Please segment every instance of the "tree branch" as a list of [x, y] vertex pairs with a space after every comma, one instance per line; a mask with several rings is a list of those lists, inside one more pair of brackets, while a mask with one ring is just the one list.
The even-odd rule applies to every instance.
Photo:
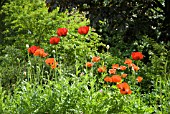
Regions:
[[157, 0], [155, 0], [155, 1], [159, 8], [161, 8], [165, 13], [166, 11], [166, 10], [164, 6]]

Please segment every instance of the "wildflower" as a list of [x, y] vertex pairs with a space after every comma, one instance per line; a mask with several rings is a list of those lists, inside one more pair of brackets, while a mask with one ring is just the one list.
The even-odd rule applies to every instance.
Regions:
[[99, 73], [105, 72], [106, 70], [106, 66], [102, 66], [104, 67], [100, 67], [97, 69]]
[[53, 64], [55, 60], [54, 58], [47, 58], [45, 61], [46, 64], [49, 65], [53, 65]]
[[131, 66], [132, 62], [132, 60], [130, 59], [126, 59], [124, 63], [124, 64], [128, 64], [126, 65]]
[[53, 69], [55, 69], [58, 64], [58, 62], [54, 62], [53, 66], [52, 64], [51, 67]]
[[112, 69], [118, 69], [119, 68], [119, 64], [112, 64]]
[[66, 36], [68, 31], [67, 28], [58, 28], [56, 33], [57, 33], [58, 36]]
[[143, 78], [140, 76], [138, 76], [136, 80], [140, 83], [141, 81], [142, 83]]
[[120, 89], [120, 93], [123, 94], [132, 94], [132, 90], [131, 92], [130, 88], [126, 88], [128, 89]]
[[112, 82], [118, 83], [116, 82], [121, 82], [122, 78], [121, 80], [121, 76], [117, 75], [114, 75], [110, 78], [112, 78]]
[[143, 55], [141, 52], [132, 52], [132, 54], [131, 55], [133, 60], [139, 60], [143, 59], [144, 56]]
[[50, 66], [51, 66], [52, 69], [55, 69], [58, 64], [58, 62], [56, 62], [54, 58], [47, 58], [45, 61], [46, 64]]
[[51, 37], [50, 40], [50, 44], [54, 44], [55, 45], [59, 43], [60, 39], [61, 38], [55, 37]]
[[100, 57], [94, 56], [92, 59], [93, 62], [99, 62], [100, 61]]
[[109, 74], [116, 74], [116, 69], [109, 69]]
[[124, 72], [121, 76], [122, 78], [126, 78], [127, 76], [126, 72], [125, 74]]
[[91, 68], [93, 65], [93, 63], [89, 62], [87, 62], [86, 64], [86, 68], [87, 67]]
[[136, 71], [138, 71], [140, 68], [134, 64], [131, 65], [133, 70]]
[[29, 44], [26, 44], [26, 48], [29, 48]]
[[87, 34], [89, 30], [89, 26], [83, 26], [78, 28], [78, 33], [82, 35], [83, 35]]
[[120, 93], [123, 94], [132, 94], [132, 92], [129, 85], [125, 82], [115, 85], [120, 89]]
[[34, 54], [36, 50], [40, 48], [39, 46], [30, 46], [32, 47], [28, 48], [28, 53], [33, 54]]
[[34, 56], [46, 57], [48, 54], [44, 52], [44, 49], [37, 49], [34, 54]]
[[118, 87], [116, 88], [122, 89], [126, 88], [130, 88], [128, 84], [125, 82], [115, 85]]
[[119, 69], [122, 70], [126, 70], [127, 67], [125, 66], [120, 66]]
[[112, 78], [108, 76], [107, 75], [104, 79], [105, 82], [112, 82]]

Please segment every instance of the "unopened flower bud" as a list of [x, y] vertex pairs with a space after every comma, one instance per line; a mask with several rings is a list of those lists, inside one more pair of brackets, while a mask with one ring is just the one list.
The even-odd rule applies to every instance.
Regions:
[[107, 44], [106, 49], [109, 50], [110, 46], [108, 45]]

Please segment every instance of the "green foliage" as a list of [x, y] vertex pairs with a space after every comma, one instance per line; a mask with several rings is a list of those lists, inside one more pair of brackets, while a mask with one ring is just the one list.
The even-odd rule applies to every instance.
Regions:
[[149, 73], [153, 73], [155, 75], [159, 75], [164, 78], [168, 73], [169, 75], [169, 70], [168, 70], [170, 66], [170, 58], [169, 54], [170, 52], [166, 47], [166, 45], [162, 43], [163, 44], [160, 44], [156, 42], [151, 38], [149, 38], [146, 36], [144, 36], [138, 43], [136, 42], [135, 44], [138, 49], [139, 50], [144, 52], [148, 52], [148, 58], [149, 56], [150, 64], [149, 61], [146, 67], [148, 67], [148, 71], [150, 69]]
[[4, 114], [13, 113], [30, 113], [34, 114], [43, 113], [73, 113], [80, 114], [78, 113], [93, 114], [91, 113], [96, 114], [100, 113], [104, 114], [111, 113], [126, 113], [135, 112], [133, 113], [139, 112], [143, 113], [144, 112], [148, 112], [152, 113], [153, 112], [153, 108], [149, 107], [146, 106], [144, 102], [138, 98], [137, 102], [134, 102], [133, 98], [137, 99], [133, 96], [122, 96], [116, 92], [110, 92], [110, 91], [106, 89], [102, 89], [102, 91], [94, 91], [94, 88], [88, 89], [86, 82], [88, 80], [83, 80], [73, 76], [71, 80], [74, 80], [74, 83], [70, 84], [69, 85], [70, 78], [66, 78], [58, 77], [58, 81], [50, 81], [49, 80], [48, 85], [40, 85], [35, 82], [33, 83], [28, 82], [24, 81], [18, 86], [15, 87], [14, 94], [8, 93], [9, 94], [2, 97], [4, 101], [2, 105], [2, 110]]
[[[170, 84], [169, 79], [170, 57], [166, 45], [157, 43], [152, 39], [145, 36], [138, 37], [139, 40], [130, 45], [125, 44], [122, 39], [122, 33], [118, 32], [114, 37], [108, 35], [106, 40], [111, 47], [106, 46], [101, 43], [100, 42], [101, 37], [94, 32], [95, 28], [90, 28], [88, 34], [84, 35], [78, 34], [77, 29], [81, 26], [88, 25], [90, 24], [89, 20], [84, 17], [85, 14], [80, 14], [75, 10], [70, 12], [58, 13], [59, 9], [58, 7], [54, 12], [50, 13], [47, 12], [45, 7], [44, 1], [31, 1], [15, 0], [3, 6], [2, 11], [6, 16], [4, 21], [6, 30], [3, 33], [3, 41], [8, 45], [2, 45], [1, 48], [0, 65], [0, 113], [4, 114], [17, 113], [23, 114], [28, 113], [36, 114], [45, 113], [55, 114], [56, 113], [63, 114], [61, 113], [107, 114], [114, 113], [118, 114], [141, 113], [161, 113], [165, 114], [170, 112], [169, 108], [170, 98], [169, 89]], [[115, 64], [124, 65], [125, 58], [131, 58], [131, 51], [136, 51], [147, 52], [149, 58], [150, 62], [137, 61], [133, 60], [133, 63], [139, 66], [140, 70], [136, 72], [127, 66], [127, 70], [122, 71], [118, 68], [116, 74], [120, 75], [123, 73], [127, 73], [128, 77], [122, 79], [122, 82], [127, 82], [130, 86], [132, 93], [131, 95], [124, 95], [120, 94], [120, 90], [116, 87], [116, 83], [110, 83], [104, 81], [105, 76], [113, 76], [108, 72], [114, 63]], [[46, 58], [38, 57], [27, 53], [26, 43], [30, 46], [35, 45], [39, 46], [45, 50], [48, 54], [48, 57], [54, 57], [58, 63], [57, 69], [52, 69], [47, 65], [45, 63]], [[68, 28], [68, 33], [66, 37], [62, 37], [58, 45], [51, 45], [49, 42], [50, 37], [56, 36], [56, 29], [63, 27]], [[93, 61], [93, 67], [89, 68], [85, 67], [86, 62], [92, 62], [92, 56], [100, 56], [101, 60], [95, 64]], [[105, 72], [99, 73], [97, 69], [102, 66], [106, 66], [107, 70]], [[140, 84], [136, 80], [136, 76], [143, 76], [143, 80]], [[101, 32], [105, 33], [108, 29], [101, 29]], [[105, 0], [105, 5], [109, 5], [109, 1]], [[102, 45], [103, 49], [98, 48]], [[97, 53], [98, 49], [101, 53]]]
[[5, 54], [4, 56], [0, 56], [0, 64], [1, 62], [0, 70], [1, 74], [0, 77], [2, 86], [7, 89], [12, 89], [13, 84], [17, 83], [15, 82], [20, 80], [16, 80], [18, 79], [23, 79], [23, 73], [26, 69], [25, 68], [25, 61], [23, 61], [23, 59], [25, 55], [22, 52], [21, 54], [21, 50], [17, 49], [13, 46], [8, 46], [3, 50], [3, 54], [4, 52]]
[[[32, 1], [26, 0], [28, 1], [15, 0], [8, 3], [3, 6], [2, 11], [6, 16], [4, 20], [6, 30], [3, 32], [4, 36], [3, 41], [6, 45], [2, 45], [0, 49], [4, 50], [0, 52], [2, 53], [1, 60], [1, 66], [0, 68], [2, 72], [2, 76], [3, 80], [2, 85], [11, 85], [16, 82], [16, 77], [22, 77], [24, 70], [23, 70], [25, 66], [27, 66], [28, 57], [27, 56], [27, 50], [26, 46], [27, 44], [31, 46], [34, 45], [40, 46], [42, 48], [49, 54], [49, 57], [55, 57], [60, 63], [64, 62], [63, 66], [67, 66], [68, 68], [66, 72], [74, 71], [75, 67], [72, 65], [76, 63], [76, 60], [80, 60], [84, 62], [87, 59], [81, 59], [86, 57], [86, 55], [93, 55], [94, 52], [96, 52], [98, 46], [103, 45], [100, 42], [100, 37], [94, 32], [93, 28], [90, 28], [89, 34], [85, 35], [79, 35], [77, 31], [80, 26], [84, 26], [89, 24], [89, 20], [86, 19], [83, 14], [80, 14], [76, 11], [61, 13], [57, 13], [59, 9], [56, 9], [56, 12], [48, 13], [45, 6], [44, 1]], [[57, 36], [56, 33], [57, 28], [62, 28], [60, 27], [64, 27], [69, 30], [67, 36], [61, 38], [61, 42], [56, 46], [49, 44], [50, 37]], [[16, 63], [18, 58], [20, 62]], [[11, 44], [13, 46], [7, 46]], [[21, 67], [21, 69], [16, 67]], [[37, 62], [32, 62], [35, 63]]]

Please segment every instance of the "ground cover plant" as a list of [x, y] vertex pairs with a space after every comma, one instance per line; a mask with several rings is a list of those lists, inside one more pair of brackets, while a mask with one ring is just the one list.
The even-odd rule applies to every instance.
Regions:
[[[74, 11], [62, 13], [57, 13], [59, 9], [55, 9], [56, 11], [49, 14], [43, 1], [15, 0], [9, 3], [4, 5], [1, 13], [5, 13], [6, 17], [4, 20], [5, 28], [3, 42], [8, 43], [5, 45], [1, 45], [0, 68], [0, 113], [5, 114], [68, 114], [72, 113], [79, 114], [132, 114], [136, 113], [143, 114], [166, 114], [170, 113], [170, 91], [169, 51], [164, 43], [160, 44], [156, 42], [151, 38], [147, 36], [143, 36], [140, 40], [136, 41], [133, 46], [123, 52], [122, 51], [127, 45], [121, 41], [119, 42], [110, 42], [117, 46], [112, 48], [108, 45], [101, 42], [102, 37], [95, 32], [95, 28], [89, 26], [89, 20], [85, 18], [84, 14], [80, 13], [75, 9]], [[142, 60], [147, 56], [149, 59], [149, 63]], [[145, 55], [143, 49], [147, 49], [149, 55]]]

